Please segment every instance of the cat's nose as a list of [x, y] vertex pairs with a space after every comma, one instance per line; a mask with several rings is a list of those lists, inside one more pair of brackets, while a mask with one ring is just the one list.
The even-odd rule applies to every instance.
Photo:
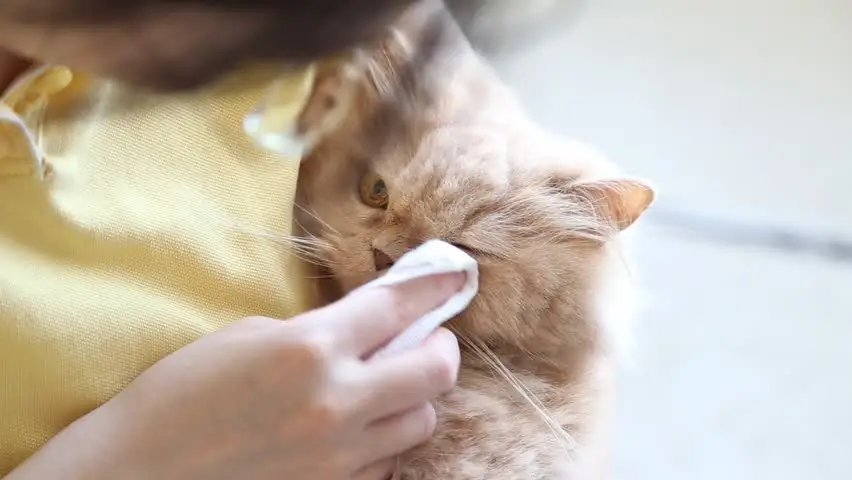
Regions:
[[382, 271], [390, 268], [394, 264], [394, 260], [390, 256], [380, 249], [374, 248], [373, 251], [375, 267], [377, 272], [381, 272]]

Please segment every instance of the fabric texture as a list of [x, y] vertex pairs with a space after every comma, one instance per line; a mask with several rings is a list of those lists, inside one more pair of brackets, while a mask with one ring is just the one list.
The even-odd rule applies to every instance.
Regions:
[[255, 146], [242, 130], [243, 118], [262, 97], [276, 72], [261, 68], [244, 70], [199, 93], [165, 96], [141, 92], [56, 66], [31, 72], [4, 95], [0, 112], [0, 476], [4, 475], [71, 422], [105, 402], [156, 361], [200, 337], [242, 317], [259, 315], [285, 319], [301, 311], [304, 289], [300, 267], [286, 247], [299, 160], [272, 155]]

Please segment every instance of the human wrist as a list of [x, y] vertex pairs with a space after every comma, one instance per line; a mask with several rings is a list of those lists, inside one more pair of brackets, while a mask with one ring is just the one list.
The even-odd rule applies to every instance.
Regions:
[[122, 432], [127, 419], [113, 403], [108, 403], [78, 419], [45, 444], [33, 455], [4, 478], [4, 480], [40, 480], [50, 478], [61, 478], [65, 480], [105, 480], [154, 478], [151, 466], [139, 461], [141, 448], [132, 448], [127, 433]]

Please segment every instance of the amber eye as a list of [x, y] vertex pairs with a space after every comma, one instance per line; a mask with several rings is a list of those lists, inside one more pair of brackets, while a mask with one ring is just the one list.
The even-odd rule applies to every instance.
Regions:
[[389, 198], [387, 186], [382, 178], [373, 172], [365, 174], [361, 179], [360, 186], [360, 196], [364, 204], [370, 207], [380, 209], [387, 209]]

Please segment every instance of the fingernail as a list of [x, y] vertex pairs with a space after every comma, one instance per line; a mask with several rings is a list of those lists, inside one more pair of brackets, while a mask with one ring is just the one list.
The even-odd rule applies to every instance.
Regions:
[[429, 306], [429, 310], [423, 310], [422, 315], [438, 306], [455, 295], [460, 292], [465, 283], [465, 273], [443, 273], [441, 274], [432, 274], [389, 285], [389, 288], [393, 288], [405, 297], [420, 298]]
[[466, 272], [455, 272], [451, 273], [438, 275], [439, 279], [438, 281], [442, 282], [444, 286], [448, 289], [453, 293], [457, 292], [464, 286], [466, 279]]
[[450, 273], [432, 274], [416, 278], [398, 284], [407, 288], [421, 288], [425, 287], [438, 288], [441, 293], [446, 293], [447, 297], [459, 291], [464, 286], [466, 279], [466, 274], [463, 272], [454, 272]]

